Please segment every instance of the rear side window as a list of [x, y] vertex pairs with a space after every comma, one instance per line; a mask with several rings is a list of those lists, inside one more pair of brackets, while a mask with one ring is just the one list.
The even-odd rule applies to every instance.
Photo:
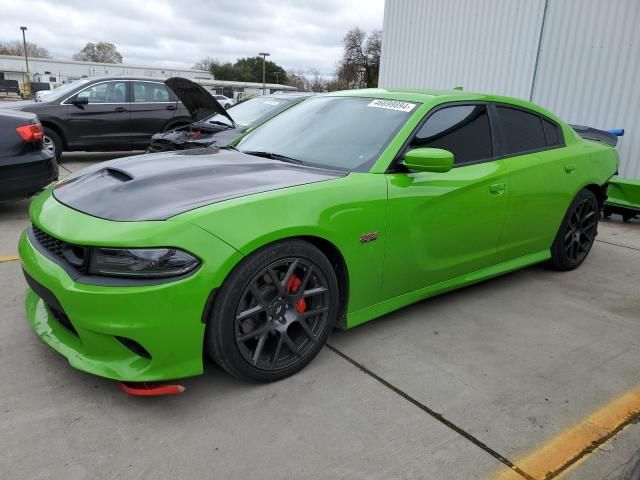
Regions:
[[543, 125], [544, 133], [546, 138], [547, 146], [555, 146], [562, 145], [563, 143], [559, 127], [550, 121], [543, 118]]
[[490, 124], [486, 105], [458, 105], [439, 109], [429, 117], [413, 139], [412, 144], [414, 148], [420, 147], [441, 148], [454, 153], [454, 163], [458, 165], [485, 160], [493, 157], [493, 147]]
[[143, 102], [150, 103], [175, 101], [175, 98], [172, 92], [164, 84], [152, 82], [133, 81], [133, 92], [134, 102]]
[[500, 124], [500, 128], [502, 139], [502, 153], [505, 155], [513, 155], [546, 148], [547, 144], [543, 127], [542, 119], [537, 115], [509, 107], [497, 106], [498, 117]]

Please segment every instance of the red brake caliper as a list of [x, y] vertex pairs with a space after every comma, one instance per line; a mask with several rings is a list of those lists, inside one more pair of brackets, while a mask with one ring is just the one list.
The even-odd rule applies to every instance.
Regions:
[[[302, 283], [300, 279], [294, 274], [292, 274], [287, 283], [286, 289], [288, 294], [294, 294], [298, 289]], [[305, 312], [307, 307], [306, 302], [304, 298], [300, 298], [296, 304], [296, 310], [299, 314]]]

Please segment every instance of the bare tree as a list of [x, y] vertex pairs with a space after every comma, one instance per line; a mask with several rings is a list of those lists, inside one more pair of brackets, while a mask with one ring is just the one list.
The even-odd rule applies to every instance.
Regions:
[[[23, 42], [18, 40], [5, 42], [0, 42], [0, 54], [7, 55], [24, 56], [24, 51]], [[30, 42], [26, 42], [27, 50], [27, 54], [29, 57], [40, 58], [51, 58], [48, 50], [35, 44]]]
[[82, 50], [75, 54], [71, 57], [75, 60], [95, 62], [106, 63], [122, 63], [123, 61], [122, 55], [118, 52], [116, 46], [109, 42], [100, 42], [96, 43], [88, 42]]
[[382, 32], [379, 30], [374, 30], [368, 35], [362, 30], [357, 27], [347, 32], [344, 38], [344, 45], [343, 58], [339, 61], [336, 75], [337, 79], [341, 82], [348, 88], [364, 88], [377, 87], [379, 70], [382, 39]]
[[287, 85], [295, 87], [299, 91], [310, 91], [310, 86], [309, 82], [305, 76], [303, 71], [298, 70], [296, 71], [287, 71]]
[[319, 69], [315, 68], [311, 68], [309, 71], [310, 80], [308, 80], [310, 90], [314, 92], [322, 92], [326, 89], [324, 80]]
[[220, 63], [217, 60], [211, 57], [207, 56], [194, 64], [193, 68], [199, 70], [210, 71], [212, 65]]
[[346, 83], [342, 81], [336, 76], [334, 76], [325, 82], [325, 87], [328, 92], [343, 90], [348, 89], [349, 87]]

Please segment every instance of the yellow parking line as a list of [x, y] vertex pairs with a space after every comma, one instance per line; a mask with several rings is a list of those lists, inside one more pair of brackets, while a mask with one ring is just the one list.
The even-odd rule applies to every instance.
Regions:
[[[546, 442], [530, 454], [515, 462], [518, 468], [536, 480], [549, 480], [558, 476], [576, 463], [590, 454], [603, 444], [612, 438], [628, 425], [640, 419], [640, 386], [615, 399], [607, 405], [590, 415], [574, 426]], [[522, 480], [523, 476], [512, 470], [505, 468], [497, 475], [496, 480]]]
[[10, 262], [19, 260], [19, 257], [17, 256], [0, 256], [0, 263]]

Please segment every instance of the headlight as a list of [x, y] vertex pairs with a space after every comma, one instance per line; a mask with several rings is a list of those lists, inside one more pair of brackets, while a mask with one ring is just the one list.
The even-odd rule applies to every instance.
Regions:
[[200, 263], [198, 259], [181, 250], [168, 248], [146, 249], [93, 248], [91, 252], [88, 270], [88, 274], [123, 277], [148, 278], [157, 278], [177, 276], [185, 274], [197, 268]]

